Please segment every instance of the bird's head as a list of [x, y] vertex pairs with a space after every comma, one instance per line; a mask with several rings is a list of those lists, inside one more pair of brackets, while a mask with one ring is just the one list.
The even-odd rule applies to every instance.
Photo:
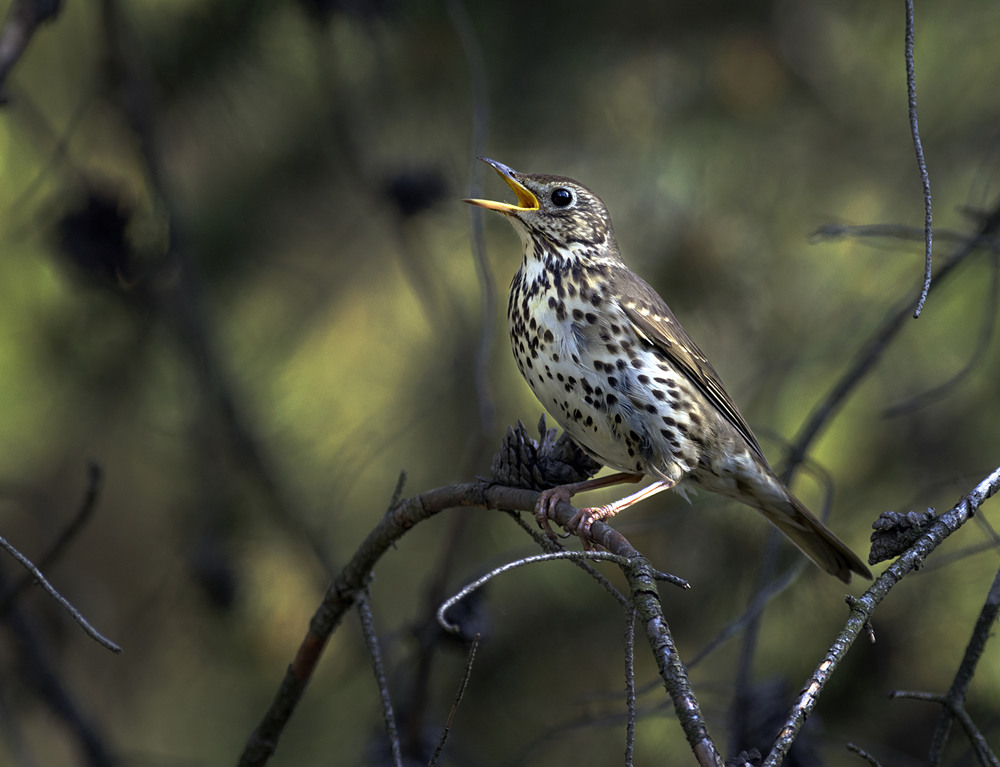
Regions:
[[594, 251], [602, 251], [608, 256], [617, 257], [617, 249], [609, 214], [603, 202], [592, 192], [574, 180], [558, 176], [520, 173], [497, 161], [482, 157], [513, 190], [517, 199], [516, 204], [479, 199], [465, 199], [468, 203], [504, 214], [521, 236], [527, 250], [534, 244], [547, 244], [561, 250], [572, 251], [582, 247]]

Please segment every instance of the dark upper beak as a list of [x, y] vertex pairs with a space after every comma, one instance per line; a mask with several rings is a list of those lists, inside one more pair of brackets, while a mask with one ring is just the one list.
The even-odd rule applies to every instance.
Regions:
[[534, 193], [517, 180], [517, 172], [500, 162], [484, 157], [478, 158], [491, 166], [504, 180], [514, 192], [517, 198], [517, 204], [478, 199], [464, 199], [465, 202], [484, 208], [504, 213], [538, 210], [539, 206], [538, 199]]

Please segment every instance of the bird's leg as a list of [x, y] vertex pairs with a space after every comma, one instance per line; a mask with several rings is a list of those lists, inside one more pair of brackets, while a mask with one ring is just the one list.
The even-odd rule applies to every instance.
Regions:
[[658, 493], [672, 488], [677, 485], [677, 480], [659, 480], [632, 494], [604, 506], [599, 507], [578, 509], [576, 514], [570, 524], [570, 529], [574, 530], [583, 542], [586, 548], [590, 548], [590, 528], [595, 521], [608, 519], [624, 509]]
[[[560, 501], [569, 502], [570, 498], [577, 493], [623, 483], [632, 483], [641, 481], [644, 475], [625, 472], [622, 472], [574, 483], [562, 485], [543, 490], [540, 494], [535, 507], [536, 521], [550, 539], [554, 540], [558, 537], [549, 524], [549, 520], [553, 518], [557, 506]], [[569, 532], [563, 537], [567, 537], [573, 533]], [[578, 520], [576, 515], [573, 520]], [[570, 529], [576, 529], [575, 525]]]

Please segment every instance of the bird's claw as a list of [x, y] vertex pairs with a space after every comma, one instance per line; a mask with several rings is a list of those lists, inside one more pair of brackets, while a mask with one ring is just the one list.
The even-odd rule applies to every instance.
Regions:
[[614, 511], [608, 506], [577, 509], [574, 515], [566, 526], [566, 532], [560, 534], [555, 532], [550, 523], [554, 517], [558, 504], [562, 501], [569, 502], [572, 494], [563, 486], [543, 490], [536, 504], [535, 511], [536, 521], [548, 538], [554, 542], [567, 538], [574, 534], [578, 536], [586, 550], [592, 550], [597, 546], [591, 537], [591, 528], [594, 522], [612, 515]]
[[563, 501], [569, 502], [571, 494], [563, 485], [541, 491], [535, 509], [536, 522], [550, 540], [557, 543], [560, 538], [564, 539], [572, 536], [572, 531], [560, 534], [555, 532], [551, 526], [550, 522], [553, 518], [558, 504]]

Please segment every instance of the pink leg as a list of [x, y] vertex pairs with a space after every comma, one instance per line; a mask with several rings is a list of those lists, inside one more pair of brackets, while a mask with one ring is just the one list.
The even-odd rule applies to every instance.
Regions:
[[[552, 529], [549, 523], [555, 512], [556, 507], [560, 501], [569, 502], [570, 498], [577, 493], [623, 483], [632, 483], [641, 481], [644, 475], [622, 472], [580, 482], [559, 486], [542, 491], [536, 504], [535, 510], [536, 520], [549, 538], [554, 540], [558, 536]], [[572, 533], [567, 533], [565, 537]]]
[[601, 507], [579, 509], [571, 522], [571, 527], [581, 539], [585, 546], [589, 548], [590, 540], [590, 528], [595, 521], [608, 519], [624, 509], [658, 493], [676, 486], [677, 480], [659, 480], [628, 496]]

